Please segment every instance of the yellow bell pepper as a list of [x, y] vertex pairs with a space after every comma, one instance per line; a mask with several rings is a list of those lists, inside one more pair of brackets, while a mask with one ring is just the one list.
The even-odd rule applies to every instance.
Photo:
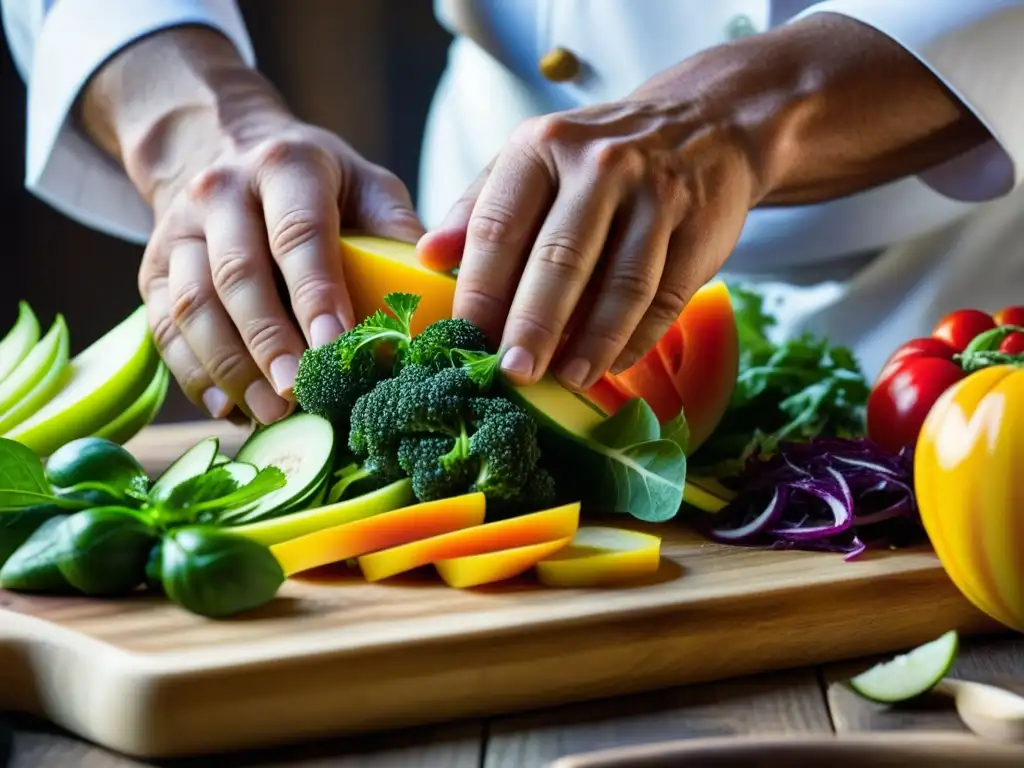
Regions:
[[923, 525], [947, 574], [968, 600], [991, 617], [1014, 630], [1024, 631], [1024, 368], [1011, 365], [998, 365], [976, 371], [944, 392], [928, 413], [915, 448], [915, 489]]

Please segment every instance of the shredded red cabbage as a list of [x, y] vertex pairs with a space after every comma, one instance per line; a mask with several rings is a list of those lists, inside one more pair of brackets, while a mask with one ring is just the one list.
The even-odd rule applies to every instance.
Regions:
[[869, 546], [894, 547], [917, 542], [923, 535], [913, 490], [913, 458], [909, 449], [893, 456], [867, 438], [851, 439], [820, 437], [807, 443], [781, 443], [778, 452], [767, 458], [751, 457], [740, 474], [726, 482], [739, 495], [722, 510], [704, 520], [703, 526], [714, 541], [736, 545], [827, 551], [845, 553], [847, 561], [863, 553]]

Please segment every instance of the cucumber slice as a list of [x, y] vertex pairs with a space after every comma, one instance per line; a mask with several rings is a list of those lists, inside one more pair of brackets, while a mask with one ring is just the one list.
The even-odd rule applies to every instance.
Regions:
[[218, 452], [211, 466], [214, 467], [219, 466], [230, 463], [233, 460], [225, 454]]
[[210, 468], [218, 467], [228, 472], [238, 484], [239, 487], [246, 485], [252, 481], [257, 475], [259, 470], [252, 464], [243, 462], [229, 461], [218, 466], [215, 462]]
[[264, 496], [245, 515], [250, 520], [264, 518], [307, 497], [328, 475], [334, 457], [335, 435], [332, 425], [323, 417], [299, 412], [281, 421], [262, 428], [251, 435], [236, 454], [236, 461], [251, 463], [261, 470], [272, 465], [278, 468], [286, 475], [286, 483], [283, 487]]
[[890, 661], [881, 663], [849, 680], [849, 686], [861, 696], [875, 702], [888, 704], [902, 702], [919, 696], [929, 691], [947, 675], [956, 657], [959, 646], [958, 634], [954, 629], [940, 637]]
[[185, 481], [202, 474], [209, 470], [219, 448], [219, 438], [211, 437], [201, 441], [189, 449], [172, 464], [156, 481], [152, 487], [150, 493], [151, 497], [157, 500], [166, 499], [176, 486]]

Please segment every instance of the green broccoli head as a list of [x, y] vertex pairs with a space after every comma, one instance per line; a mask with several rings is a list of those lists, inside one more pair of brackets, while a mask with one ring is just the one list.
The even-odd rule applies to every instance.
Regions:
[[348, 425], [351, 411], [359, 397], [370, 391], [383, 376], [382, 367], [378, 358], [385, 349], [392, 354], [407, 349], [411, 339], [410, 328], [411, 318], [419, 303], [419, 297], [408, 294], [392, 293], [385, 297], [385, 304], [393, 314], [379, 310], [331, 342], [305, 351], [300, 359], [295, 385], [293, 391], [299, 406], [303, 411], [323, 416], [336, 425]]
[[550, 475], [538, 465], [540, 453], [535, 422], [525, 411], [504, 398], [476, 398], [471, 405], [475, 418], [476, 430], [469, 440], [469, 455], [476, 460], [478, 471], [471, 490], [484, 492], [489, 501], [513, 502], [520, 506], [535, 508], [549, 505], [554, 502], [554, 482]]
[[488, 342], [482, 331], [470, 321], [460, 318], [439, 320], [429, 325], [410, 341], [405, 360], [408, 364], [425, 366], [437, 369], [457, 366], [460, 362], [452, 359], [452, 351], [457, 349], [472, 352], [487, 352]]
[[372, 390], [358, 398], [351, 412], [351, 421], [349, 435], [349, 448], [355, 456], [362, 460], [365, 469], [380, 480], [388, 482], [404, 477], [405, 473], [398, 464], [397, 451], [402, 434], [399, 429], [399, 382], [397, 378], [381, 380]]
[[301, 355], [293, 391], [297, 403], [303, 411], [324, 417], [335, 424], [347, 423], [352, 409], [358, 398], [372, 389], [380, 378], [373, 357], [369, 355], [361, 355], [350, 358], [345, 350], [347, 342], [344, 335], [333, 341], [316, 348], [308, 349]]
[[411, 479], [413, 491], [419, 501], [429, 501], [463, 494], [472, 482], [475, 474], [474, 463], [459, 449], [459, 442], [453, 437], [427, 435], [402, 438], [398, 450], [398, 463]]

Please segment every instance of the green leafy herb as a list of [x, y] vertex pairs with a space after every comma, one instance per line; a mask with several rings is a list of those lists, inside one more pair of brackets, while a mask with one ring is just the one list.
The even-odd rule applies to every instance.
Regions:
[[197, 522], [221, 522], [225, 514], [243, 508], [267, 494], [284, 486], [288, 479], [278, 467], [267, 467], [259, 471], [251, 481], [241, 486], [231, 472], [222, 466], [217, 466], [200, 475], [190, 478], [175, 486], [165, 499], [155, 504], [158, 516], [178, 524]]
[[410, 325], [412, 317], [419, 305], [421, 298], [416, 295], [404, 293], [390, 293], [384, 297], [384, 302], [393, 315], [379, 309], [350, 332], [348, 342], [343, 348], [342, 363], [350, 363], [360, 349], [367, 344], [375, 344], [385, 340], [393, 340], [403, 347], [408, 345], [411, 335]]
[[[42, 503], [58, 503], [51, 487], [46, 478], [42, 462], [34, 451], [20, 443], [6, 438], [0, 438], [0, 508], [12, 508], [32, 506]], [[76, 509], [76, 503], [70, 502], [66, 506]]]
[[851, 351], [808, 333], [776, 344], [767, 337], [776, 320], [765, 310], [763, 296], [742, 286], [729, 288], [733, 296], [740, 347], [739, 373], [730, 406], [715, 432], [693, 457], [693, 463], [705, 475], [732, 475], [749, 455], [773, 452], [779, 441], [806, 441], [818, 436], [855, 437], [864, 434], [865, 407], [870, 388]]
[[675, 517], [681, 505], [687, 468], [686, 455], [678, 443], [671, 439], [664, 439], [657, 417], [646, 402], [638, 397], [628, 402], [614, 415], [607, 419], [590, 435], [596, 449], [590, 454], [597, 458], [596, 466], [583, 469], [583, 474], [593, 486], [590, 492], [594, 499], [602, 499], [614, 509], [624, 511], [637, 518], [649, 522], [661, 522]]

